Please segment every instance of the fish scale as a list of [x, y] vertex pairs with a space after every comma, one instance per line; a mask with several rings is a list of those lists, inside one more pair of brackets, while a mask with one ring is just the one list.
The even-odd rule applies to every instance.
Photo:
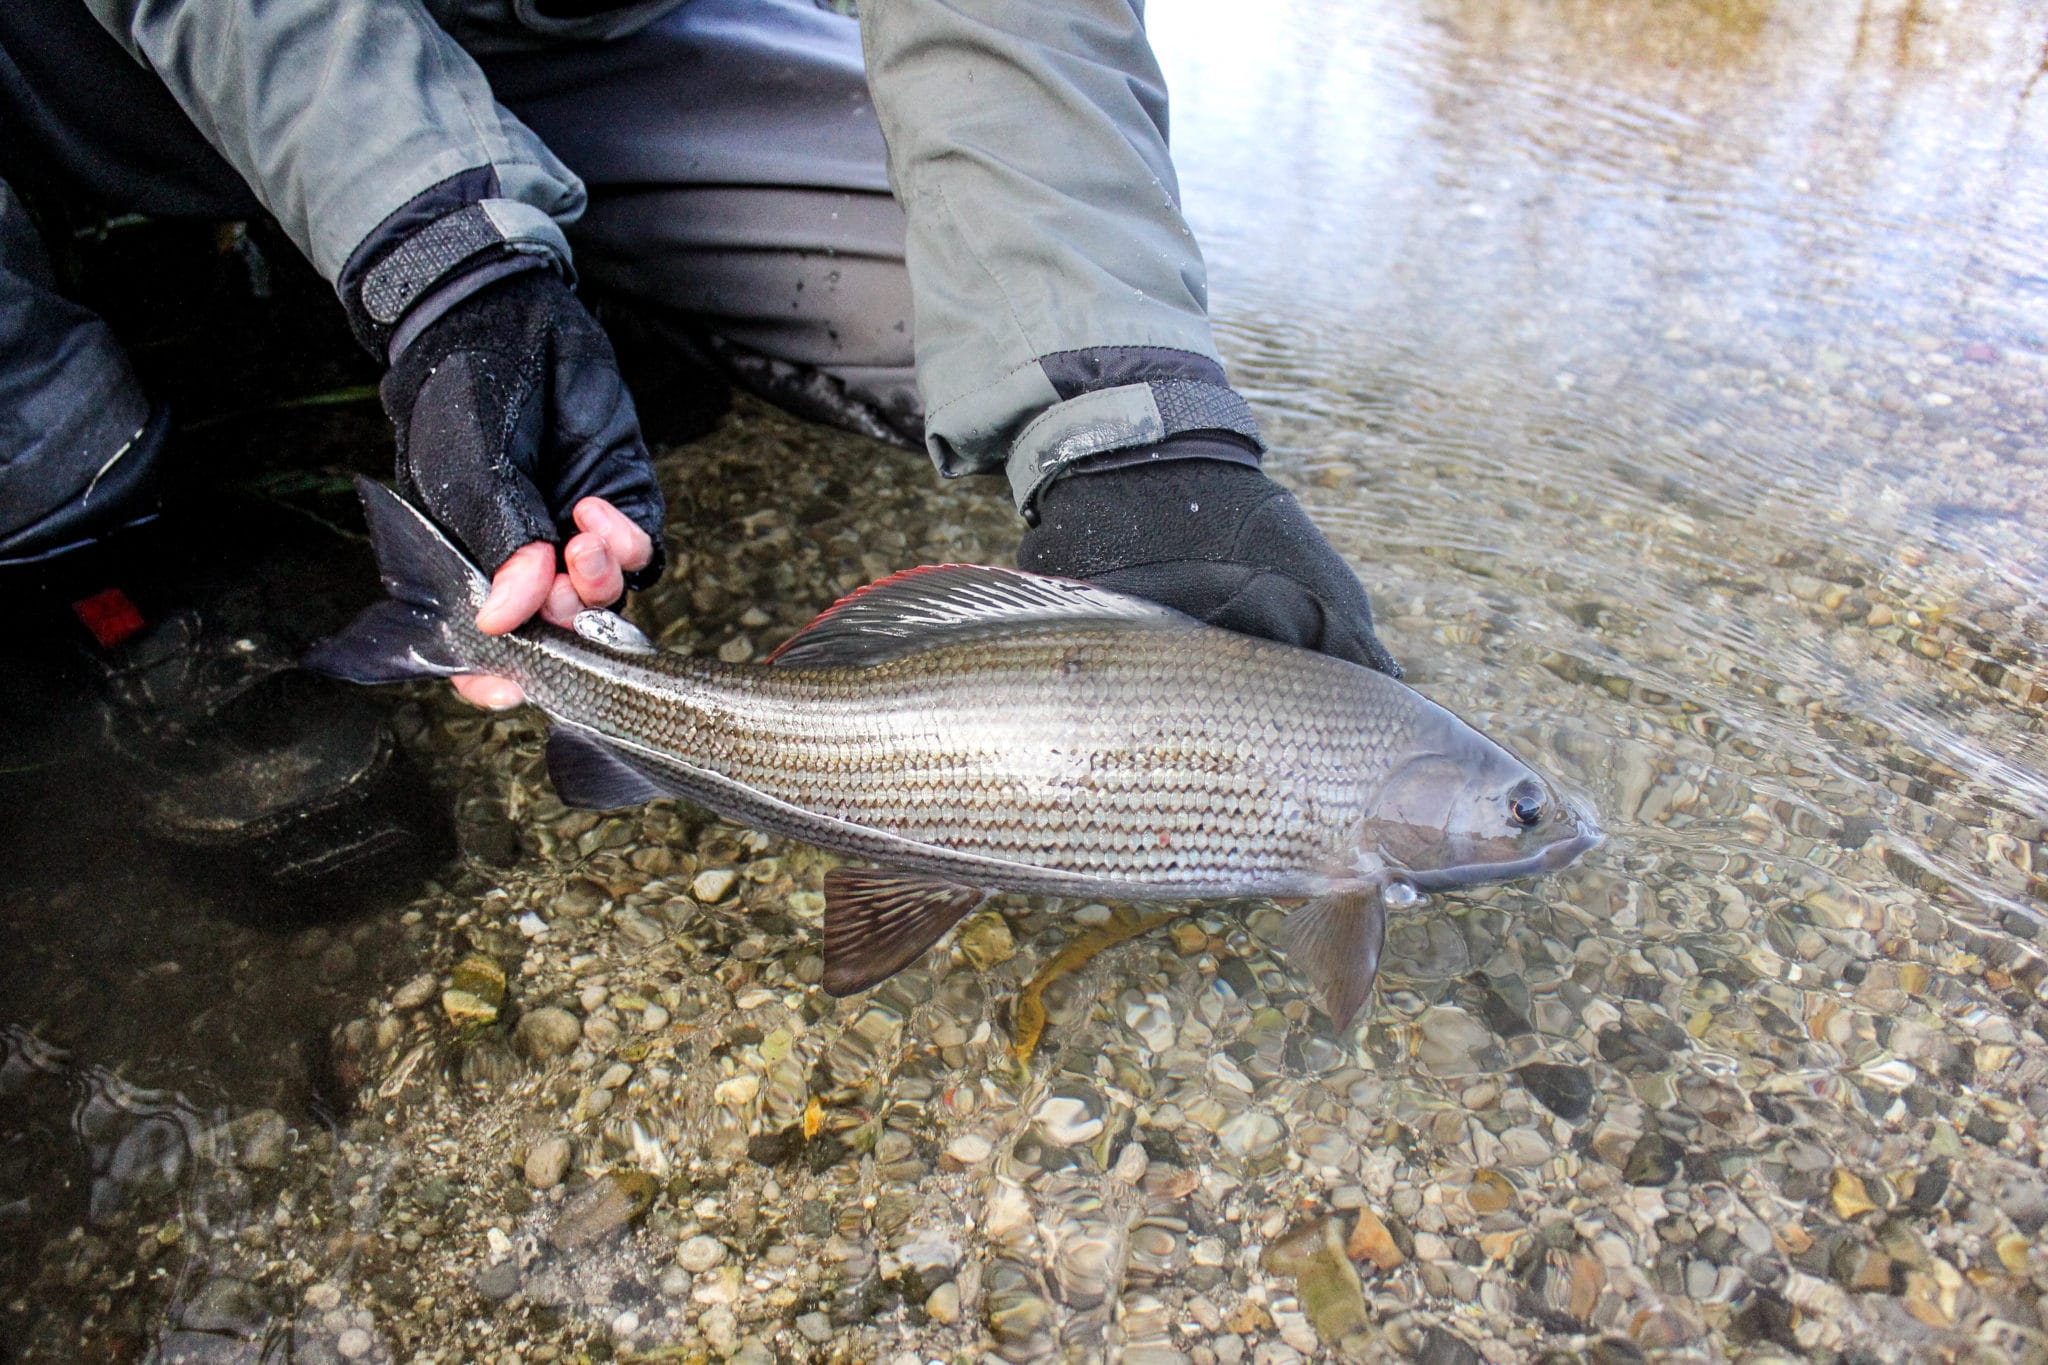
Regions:
[[[1207, 630], [1156, 633], [1069, 626], [938, 648], [864, 669], [759, 668], [674, 655], [608, 657], [579, 641], [505, 635], [480, 646], [480, 666], [513, 679], [541, 709], [612, 739], [692, 758], [692, 765], [818, 816], [1090, 882], [1088, 894], [1162, 898], [1202, 894], [1227, 883], [1235, 894], [1306, 894], [1324, 884], [1408, 730], [1389, 679], [1302, 651]], [[830, 831], [798, 823], [780, 832], [834, 847]]]

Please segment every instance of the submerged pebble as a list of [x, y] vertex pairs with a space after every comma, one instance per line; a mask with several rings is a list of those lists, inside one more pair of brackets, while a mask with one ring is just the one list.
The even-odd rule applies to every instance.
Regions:
[[714, 1237], [699, 1235], [686, 1240], [679, 1248], [677, 1254], [677, 1264], [695, 1275], [712, 1269], [724, 1262], [727, 1255], [725, 1246]]
[[582, 1024], [572, 1013], [556, 1007], [546, 1007], [525, 1013], [515, 1029], [515, 1040], [528, 1057], [539, 1064], [549, 1062], [569, 1054], [582, 1039]]
[[1592, 1079], [1583, 1067], [1538, 1062], [1522, 1066], [1514, 1074], [1538, 1101], [1560, 1118], [1570, 1121], [1579, 1120], [1589, 1114], [1595, 1089]]
[[591, 1246], [621, 1232], [648, 1210], [658, 1189], [653, 1177], [638, 1171], [606, 1171], [564, 1204], [548, 1235], [550, 1243], [560, 1250], [572, 1251]]
[[530, 1148], [524, 1164], [524, 1175], [527, 1183], [537, 1189], [549, 1189], [560, 1183], [568, 1168], [572, 1157], [573, 1147], [572, 1141], [563, 1135], [541, 1139]]
[[716, 904], [729, 895], [737, 882], [737, 873], [730, 869], [706, 869], [695, 876], [690, 885], [692, 897], [705, 904]]

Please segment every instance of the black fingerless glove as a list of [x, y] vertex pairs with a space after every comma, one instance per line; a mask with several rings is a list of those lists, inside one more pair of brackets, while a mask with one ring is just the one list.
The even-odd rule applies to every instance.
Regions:
[[487, 571], [495, 571], [517, 548], [534, 541], [561, 543], [575, 532], [571, 509], [585, 496], [603, 497], [649, 534], [655, 551], [650, 564], [625, 576], [629, 589], [655, 582], [663, 565], [664, 501], [610, 343], [599, 325], [551, 268], [526, 269], [486, 285], [427, 324], [393, 360], [379, 392], [396, 430], [398, 488], [465, 544]]
[[1018, 552], [1019, 568], [1086, 580], [1172, 607], [1209, 624], [1323, 652], [1399, 677], [1401, 668], [1375, 636], [1366, 591], [1343, 559], [1316, 528], [1293, 496], [1252, 465], [1214, 458], [1177, 458], [1169, 440], [1147, 462], [1131, 462], [1130, 452], [1115, 452], [1091, 470], [1087, 460], [1070, 467], [1038, 496], [1037, 522], [1025, 533]]

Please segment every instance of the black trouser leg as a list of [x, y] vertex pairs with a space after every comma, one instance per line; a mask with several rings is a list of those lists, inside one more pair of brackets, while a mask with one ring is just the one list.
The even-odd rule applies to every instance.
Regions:
[[124, 353], [101, 318], [57, 293], [43, 245], [17, 194], [0, 181], [0, 562], [45, 556], [91, 538], [142, 511], [153, 462], [161, 449], [166, 424], [145, 397]]
[[500, 98], [588, 184], [591, 207], [569, 231], [583, 280], [706, 334], [736, 381], [801, 414], [916, 444], [922, 414], [915, 386], [903, 217], [888, 189], [885, 146], [867, 93], [857, 23], [802, 0], [694, 0], [645, 30], [604, 45], [478, 56]]

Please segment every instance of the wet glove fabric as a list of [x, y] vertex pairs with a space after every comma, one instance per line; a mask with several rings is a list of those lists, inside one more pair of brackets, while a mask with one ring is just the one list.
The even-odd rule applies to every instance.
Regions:
[[524, 270], [468, 296], [428, 325], [395, 357], [379, 391], [397, 434], [398, 488], [448, 530], [492, 573], [521, 546], [538, 540], [562, 544], [574, 531], [571, 510], [585, 496], [603, 497], [649, 534], [655, 549], [651, 564], [625, 576], [629, 588], [640, 588], [658, 578], [662, 565], [663, 500], [612, 347], [598, 323], [551, 268]]
[[1149, 462], [1073, 466], [1039, 495], [1037, 523], [1026, 532], [1018, 552], [1018, 566], [1030, 571], [1083, 579], [1167, 605], [1212, 625], [1324, 652], [1399, 677], [1399, 666], [1374, 634], [1367, 592], [1290, 493], [1249, 464], [1215, 458], [1174, 458], [1170, 441]]

